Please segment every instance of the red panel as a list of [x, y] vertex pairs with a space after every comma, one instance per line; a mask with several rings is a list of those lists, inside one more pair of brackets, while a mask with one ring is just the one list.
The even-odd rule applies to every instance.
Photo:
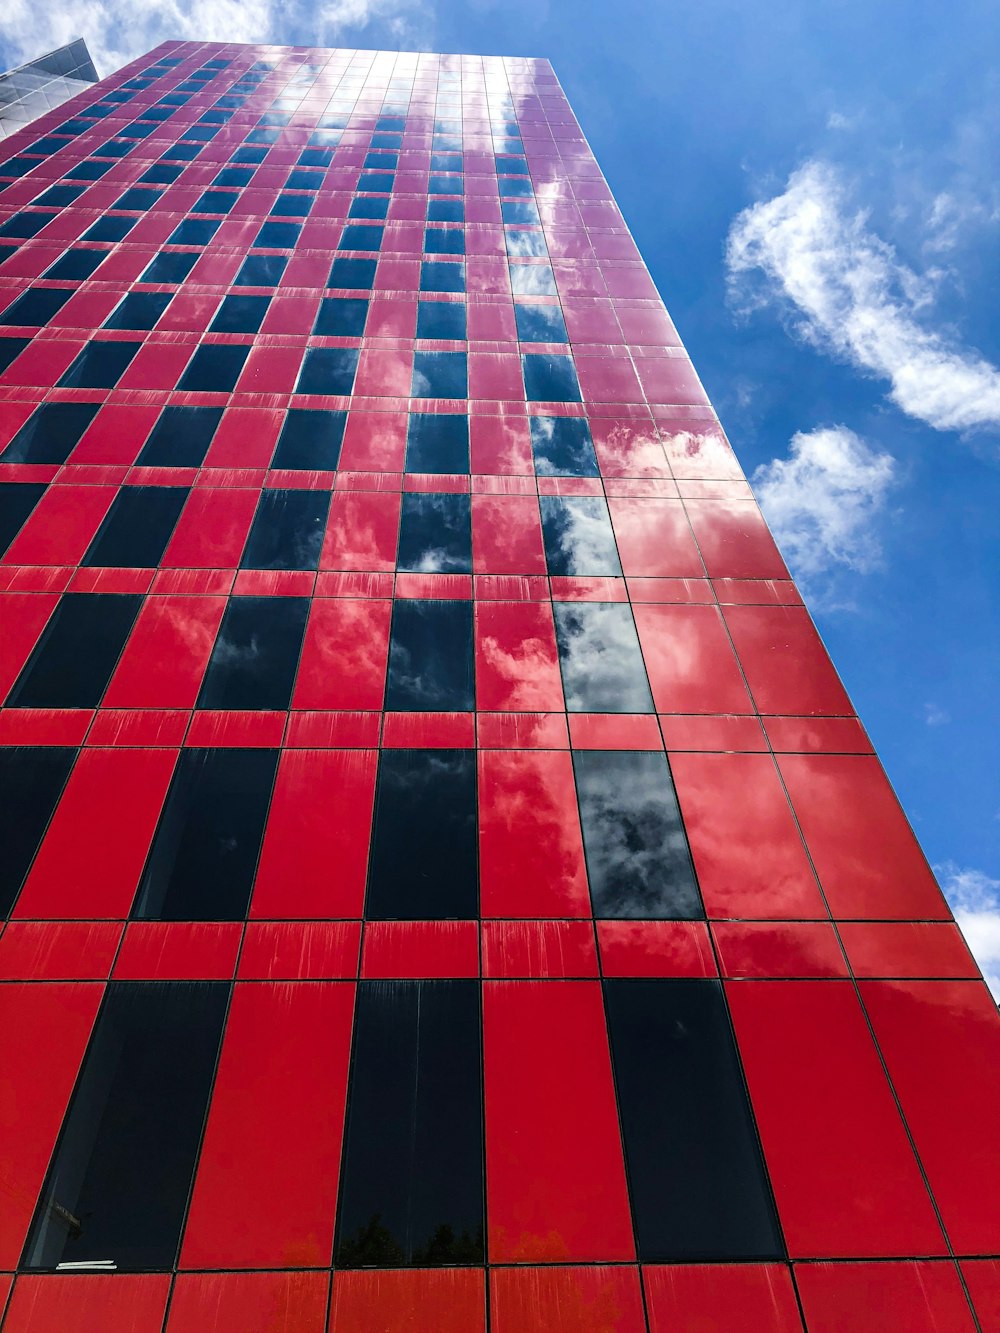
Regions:
[[844, 922], [839, 928], [852, 970], [859, 977], [898, 978], [954, 978], [979, 979], [979, 970], [958, 927], [951, 923], [905, 922]]
[[770, 755], [674, 753], [669, 759], [706, 910], [710, 917], [816, 918], [828, 916]]
[[120, 745], [151, 747], [178, 747], [183, 744], [190, 716], [187, 711], [174, 710], [168, 711], [149, 710], [141, 711], [125, 711], [101, 709], [97, 711], [86, 736], [86, 744], [99, 746]]
[[3, 564], [78, 565], [115, 497], [116, 489], [110, 486], [51, 485], [45, 492], [3, 558]]
[[285, 747], [302, 748], [369, 748], [378, 746], [381, 721], [381, 714], [374, 712], [298, 712], [290, 714], [284, 740]]
[[357, 921], [333, 922], [251, 922], [246, 925], [239, 963], [238, 976], [240, 980], [311, 980], [354, 979], [357, 975], [362, 925]]
[[362, 911], [378, 754], [370, 750], [287, 750], [281, 756], [250, 909], [251, 917], [298, 918], [361, 917]]
[[779, 984], [767, 982], [729, 982], [725, 987], [788, 1250], [792, 1257], [868, 1257], [945, 1253], [944, 1241], [851, 982], [786, 981]]
[[748, 713], [753, 710], [719, 611], [715, 607], [698, 605], [639, 604], [632, 607], [657, 712], [672, 713]]
[[368, 412], [353, 410], [348, 417], [340, 459], [341, 470], [389, 472], [403, 472], [407, 426], [406, 413]]
[[239, 922], [189, 922], [133, 921], [128, 924], [114, 970], [115, 980], [230, 980], [234, 973], [243, 927]]
[[778, 764], [830, 908], [835, 917], [950, 919], [950, 914], [920, 848], [877, 759], [871, 756], [779, 756]]
[[773, 749], [778, 752], [873, 753], [873, 747], [857, 718], [790, 718], [770, 717], [764, 720], [764, 728]]
[[588, 922], [526, 920], [522, 921], [483, 921], [482, 926], [482, 966], [484, 978], [592, 978], [598, 975], [593, 925]]
[[340, 491], [333, 495], [330, 507], [327, 530], [320, 563], [321, 569], [379, 571], [393, 570], [395, 565], [401, 498], [399, 493], [353, 492]]
[[590, 915], [590, 902], [571, 755], [564, 751], [525, 750], [488, 750], [479, 753], [479, 826], [481, 914], [485, 917], [581, 917]]
[[103, 992], [102, 986], [84, 983], [40, 985], [14, 982], [0, 986], [0, 1194], [4, 1200], [0, 1213], [0, 1268], [13, 1269], [17, 1263]]
[[480, 713], [477, 717], [477, 733], [479, 748], [521, 749], [526, 748], [567, 749], [569, 745], [566, 715], [562, 713]]
[[722, 975], [735, 978], [824, 978], [847, 977], [848, 969], [832, 925], [822, 922], [795, 921], [791, 922], [720, 922], [713, 924], [712, 930], [719, 956]]
[[661, 714], [659, 720], [667, 751], [714, 751], [767, 752], [768, 746], [758, 718], [745, 716], [693, 716]]
[[986, 987], [980, 982], [863, 982], [860, 990], [886, 1064], [954, 1249], [961, 1254], [1000, 1254], [1000, 1210], [996, 1205], [1000, 1183], [1000, 1156], [997, 1152], [997, 1126], [1000, 1121], [1000, 1014]]
[[754, 500], [747, 501], [714, 499], [710, 502], [686, 501], [686, 508], [710, 577], [744, 579], [788, 579], [789, 573]]
[[347, 983], [237, 984], [231, 1005], [181, 1253], [182, 1267], [266, 1267], [325, 1266], [331, 1256], [351, 1037], [354, 987]]
[[476, 644], [476, 679], [477, 705], [481, 710], [561, 711], [564, 706], [556, 640], [551, 605], [545, 603], [496, 601], [476, 603], [474, 611]]
[[643, 1269], [650, 1333], [750, 1333], [801, 1333], [802, 1327], [788, 1267], [777, 1264], [754, 1264], [732, 1265], [706, 1264], [702, 1265], [648, 1266]]
[[490, 1276], [491, 1296], [491, 1333], [647, 1333], [638, 1270], [629, 1266], [549, 1267], [493, 1269]]
[[382, 730], [382, 748], [474, 748], [476, 741], [475, 717], [472, 713], [456, 713], [388, 712], [383, 715]]
[[705, 573], [682, 502], [668, 499], [635, 499], [613, 498], [608, 503], [623, 571], [628, 576], [681, 577], [702, 578]]
[[428, 1270], [344, 1271], [334, 1273], [329, 1333], [430, 1333], [486, 1333], [484, 1274], [482, 1270], [457, 1268]]
[[81, 751], [18, 901], [16, 915], [21, 918], [58, 918], [127, 917], [176, 760], [176, 750], [88, 749]]
[[205, 710], [192, 713], [185, 739], [186, 746], [215, 747], [277, 747], [281, 745], [286, 722], [286, 714], [272, 711]]
[[226, 604], [226, 598], [197, 596], [155, 596], [146, 599], [104, 698], [107, 707], [193, 709]]
[[166, 1274], [104, 1274], [62, 1275], [23, 1275], [18, 1279], [4, 1326], [5, 1333], [160, 1333], [170, 1287], [170, 1276]]
[[484, 1059], [489, 1237], [489, 1252], [493, 1262], [595, 1261], [633, 1260], [634, 1245], [600, 985], [588, 981], [530, 982], [512, 981], [484, 983]]
[[238, 565], [258, 500], [258, 492], [250, 489], [220, 488], [207, 488], [193, 491], [186, 503], [162, 561], [164, 567], [213, 568], [234, 568]]
[[384, 693], [392, 603], [386, 600], [334, 598], [316, 598], [311, 606], [292, 704], [294, 709], [381, 709]]
[[173, 1290], [166, 1333], [324, 1333], [330, 1275], [324, 1272], [231, 1272], [223, 1273], [179, 1274]]
[[664, 746], [656, 717], [649, 714], [595, 714], [573, 713], [568, 718], [572, 749], [661, 751]]
[[950, 1262], [909, 1261], [877, 1264], [809, 1264], [796, 1266], [795, 1274], [809, 1333], [858, 1333], [858, 1329], [890, 1330], [894, 1333], [974, 1333], [975, 1325], [956, 1267]]
[[546, 574], [546, 567], [538, 503], [533, 497], [475, 495], [472, 502], [473, 566], [476, 574]]
[[98, 413], [73, 452], [72, 464], [133, 464], [161, 410], [159, 405], [139, 405], [105, 404]]
[[963, 1261], [960, 1266], [971, 1296], [983, 1333], [1000, 1333], [1000, 1260], [982, 1260], [980, 1261]]
[[0, 980], [21, 979], [35, 981], [70, 980], [105, 980], [109, 975], [122, 932], [121, 923], [99, 922], [11, 922], [0, 936]]
[[724, 615], [756, 706], [761, 713], [792, 715], [853, 714], [853, 708], [806, 610], [796, 606], [726, 606]]
[[532, 454], [527, 419], [522, 415], [504, 417], [478, 416], [470, 418], [470, 446], [471, 468], [473, 472], [506, 475], [533, 473]]
[[381, 921], [366, 923], [360, 975], [366, 979], [472, 978], [479, 976], [479, 933], [477, 923], [470, 921]]
[[0, 595], [0, 622], [3, 626], [3, 632], [0, 636], [0, 700], [4, 699], [20, 673], [58, 600], [58, 595], [9, 593]]
[[717, 969], [707, 928], [702, 922], [656, 921], [622, 921], [598, 921], [597, 934], [603, 975], [609, 977], [710, 977], [716, 975]]

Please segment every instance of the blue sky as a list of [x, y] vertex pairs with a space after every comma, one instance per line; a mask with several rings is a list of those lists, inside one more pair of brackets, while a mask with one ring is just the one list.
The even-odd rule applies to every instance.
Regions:
[[581, 0], [198, 0], [147, 0], [138, 11], [123, 0], [51, 0], [42, 14], [25, 0], [6, 10], [0, 63], [13, 64], [79, 33], [86, 36], [102, 73], [169, 36], [545, 56], [551, 59], [648, 264], [801, 584], [828, 646], [920, 838], [984, 963], [1000, 982], [1000, 766], [996, 760], [1000, 653], [1000, 337], [995, 311], [1000, 262], [1000, 61], [1000, 11], [993, 0], [891, 2], [875, 0], [773, 0], [765, 8], [731, 0], [618, 0], [613, 6]]

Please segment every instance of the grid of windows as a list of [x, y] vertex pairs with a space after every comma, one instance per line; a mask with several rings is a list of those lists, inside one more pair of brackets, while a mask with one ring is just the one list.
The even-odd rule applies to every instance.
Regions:
[[137, 1333], [732, 1333], [836, 1333], [875, 1311], [878, 1326], [971, 1333], [999, 1308], [998, 1016], [756, 506], [752, 494], [549, 65], [538, 60], [168, 43], [10, 140], [0, 167], [0, 832], [0, 1317], [4, 1333], [63, 1327], [95, 1333], [128, 1317]]

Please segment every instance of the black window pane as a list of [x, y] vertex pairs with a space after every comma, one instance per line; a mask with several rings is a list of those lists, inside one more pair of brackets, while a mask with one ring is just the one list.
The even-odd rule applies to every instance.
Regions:
[[292, 691], [309, 604], [308, 598], [275, 596], [231, 598], [222, 621], [198, 700], [198, 707], [212, 709], [283, 710], [287, 708]]
[[291, 409], [287, 412], [271, 466], [276, 469], [321, 470], [335, 470], [338, 466], [341, 446], [346, 422], [346, 412], [299, 409]]
[[269, 489], [262, 492], [241, 562], [241, 568], [299, 570], [315, 570], [318, 566], [330, 497], [328, 492], [302, 489]]
[[666, 757], [662, 752], [636, 752], [574, 751], [573, 757], [593, 911], [600, 918], [661, 919], [693, 919], [705, 916]]
[[554, 612], [562, 679], [567, 708], [569, 712], [625, 713], [653, 712], [653, 706], [634, 622], [629, 605], [613, 603], [578, 603], [556, 602]]
[[314, 334], [324, 336], [363, 336], [369, 305], [368, 299], [360, 298], [325, 298], [321, 302], [313, 330]]
[[253, 243], [254, 247], [273, 249], [292, 249], [296, 246], [301, 230], [301, 225], [296, 223], [268, 221], [262, 224]]
[[46, 486], [42, 483], [21, 483], [13, 482], [0, 484], [0, 557], [4, 554], [44, 493]]
[[113, 341], [90, 341], [57, 382], [63, 387], [88, 388], [111, 388], [115, 386], [140, 348], [140, 343]]
[[531, 417], [530, 422], [531, 438], [536, 474], [550, 476], [598, 476], [599, 470], [589, 426], [585, 418], [563, 417]]
[[56, 747], [0, 747], [0, 847], [4, 848], [0, 861], [0, 922], [11, 911], [62, 791], [77, 753], [75, 749]]
[[484, 1260], [481, 1026], [479, 988], [473, 980], [362, 982], [358, 989], [335, 1260], [340, 1268], [481, 1264]]
[[362, 197], [357, 197], [352, 200], [347, 216], [354, 219], [384, 220], [387, 216], [389, 200], [384, 198]]
[[55, 464], [65, 462], [98, 411], [99, 403], [51, 402], [38, 406], [0, 455], [4, 463], [35, 463]]
[[465, 340], [467, 335], [466, 307], [464, 303], [437, 301], [420, 301], [418, 307], [417, 330], [416, 335], [418, 339]]
[[376, 260], [353, 258], [338, 258], [333, 261], [327, 285], [332, 288], [369, 290], [373, 287], [376, 268]]
[[539, 500], [548, 573], [553, 576], [619, 576], [621, 570], [606, 501], [598, 497], [568, 497], [543, 495]]
[[181, 390], [227, 393], [233, 391], [250, 350], [249, 345], [203, 344], [197, 348], [178, 385]]
[[176, 245], [202, 246], [207, 244], [215, 234], [221, 224], [220, 220], [207, 218], [186, 218], [178, 224], [167, 240], [167, 244]]
[[465, 239], [464, 228], [455, 228], [428, 227], [425, 232], [424, 239], [424, 252], [431, 254], [442, 254], [461, 255], [465, 253]]
[[117, 493], [81, 564], [87, 566], [154, 568], [158, 565], [189, 493], [188, 488], [156, 486], [122, 486]]
[[185, 280], [200, 256], [194, 253], [170, 252], [162, 252], [155, 256], [141, 276], [140, 281], [148, 283], [169, 284], [180, 284]]
[[380, 251], [384, 234], [384, 228], [378, 225], [358, 224], [349, 224], [344, 227], [338, 245], [338, 249], [347, 251], [366, 252]]
[[437, 413], [412, 413], [408, 422], [405, 468], [408, 473], [468, 474], [470, 466], [468, 418], [464, 415]]
[[394, 601], [393, 609], [385, 709], [404, 711], [470, 711], [474, 708], [472, 621], [472, 602], [414, 599]]
[[270, 297], [244, 295], [240, 296], [231, 295], [224, 299], [210, 326], [210, 332], [233, 333], [255, 333], [259, 330], [270, 303]]
[[125, 216], [113, 216], [109, 215], [100, 218], [84, 233], [81, 239], [89, 241], [117, 241], [123, 239], [136, 224], [139, 219]]
[[526, 395], [528, 401], [551, 402], [582, 402], [580, 389], [572, 357], [537, 353], [521, 355]]
[[172, 293], [135, 292], [128, 293], [102, 326], [109, 329], [124, 329], [151, 330], [163, 314], [172, 298]]
[[518, 339], [523, 342], [564, 343], [569, 341], [565, 324], [559, 307], [550, 305], [515, 303], [515, 311]]
[[314, 200], [310, 194], [281, 193], [276, 199], [271, 206], [270, 212], [276, 216], [297, 217], [306, 217], [311, 210]]
[[465, 352], [429, 352], [419, 351], [414, 354], [411, 394], [415, 397], [426, 398], [465, 399], [468, 395], [467, 356]]
[[426, 292], [443, 292], [460, 293], [465, 291], [465, 263], [443, 262], [422, 262], [421, 267], [420, 290]]
[[173, 1267], [208, 1103], [230, 989], [227, 984], [180, 982], [112, 982], [108, 987], [26, 1245], [24, 1263], [27, 1268], [51, 1268], [61, 1263], [111, 1262], [120, 1270], [165, 1270]]
[[8, 326], [41, 327], [47, 325], [49, 321], [65, 304], [74, 293], [74, 289], [30, 288], [0, 312], [0, 324]]
[[222, 408], [167, 406], [161, 413], [137, 461], [142, 465], [157, 466], [197, 467], [201, 465], [222, 416]]
[[471, 498], [464, 494], [438, 493], [408, 493], [403, 495], [402, 502], [397, 566], [400, 570], [430, 573], [472, 573]]
[[604, 991], [630, 1190], [640, 1261], [650, 1263], [767, 1259], [782, 1258], [783, 1248], [720, 983], [712, 980], [643, 980], [604, 981]]
[[279, 255], [265, 255], [251, 254], [244, 261], [234, 280], [234, 286], [273, 287], [278, 285], [288, 261], [287, 256]]
[[26, 338], [11, 337], [0, 337], [0, 373], [7, 369], [27, 347], [31, 340]]
[[360, 353], [356, 349], [314, 347], [307, 349], [294, 392], [298, 393], [337, 396], [349, 396], [352, 390]]
[[427, 204], [427, 220], [434, 222], [464, 222], [465, 218], [464, 200], [458, 199], [438, 199], [430, 198]]
[[278, 751], [257, 749], [193, 748], [181, 752], [142, 877], [133, 916], [142, 919], [222, 921], [244, 919], [247, 912], [275, 774]]
[[7, 699], [8, 706], [42, 708], [93, 708], [99, 704], [121, 653], [142, 601], [140, 596], [112, 594], [64, 594]]
[[68, 250], [48, 268], [43, 275], [46, 279], [57, 280], [82, 280], [92, 275], [107, 256], [108, 251], [81, 248]]

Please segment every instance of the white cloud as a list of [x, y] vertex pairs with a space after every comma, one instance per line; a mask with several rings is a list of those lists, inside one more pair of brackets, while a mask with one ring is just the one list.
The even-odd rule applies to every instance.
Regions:
[[882, 555], [875, 524], [896, 477], [896, 462], [888, 453], [878, 452], [847, 427], [841, 425], [796, 433], [790, 442], [789, 457], [776, 459], [757, 468], [752, 477], [755, 491], [773, 533], [794, 573], [803, 580], [841, 566], [863, 573], [877, 566]]
[[924, 707], [926, 725], [933, 727], [949, 724], [951, 720], [950, 715], [938, 705], [932, 702], [925, 702]]
[[978, 870], [958, 867], [953, 861], [934, 867], [962, 932], [994, 995], [1000, 1003], [1000, 881]]
[[[906, 414], [940, 430], [970, 431], [1000, 426], [1000, 370], [971, 349], [926, 326], [927, 309], [933, 298], [937, 274], [919, 276], [899, 260], [893, 248], [868, 228], [866, 215], [853, 207], [838, 171], [826, 162], [810, 160], [791, 176], [784, 192], [739, 214], [731, 227], [727, 245], [727, 264], [733, 297], [751, 306], [781, 297], [796, 310], [801, 335], [859, 368], [890, 381], [889, 397]], [[753, 274], [763, 274], [763, 286], [753, 287]]]

